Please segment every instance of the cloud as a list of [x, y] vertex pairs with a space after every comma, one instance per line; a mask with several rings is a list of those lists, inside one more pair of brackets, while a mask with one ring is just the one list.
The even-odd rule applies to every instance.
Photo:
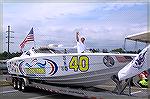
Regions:
[[[75, 33], [76, 31], [80, 31], [82, 36], [83, 35], [85, 36], [89, 47], [93, 47], [93, 42], [95, 47], [101, 47], [101, 43], [96, 43], [99, 42], [105, 42], [103, 41], [109, 42], [114, 41], [114, 44], [118, 42], [119, 46], [120, 41], [123, 40], [124, 37], [129, 34], [140, 32], [147, 30], [147, 16], [144, 14], [147, 14], [147, 9], [146, 4], [142, 3], [17, 3], [13, 4], [4, 4], [3, 18], [4, 26], [4, 30], [8, 29], [7, 28], [7, 24], [12, 26], [12, 30], [16, 32], [14, 36], [19, 39], [16, 41], [14, 41], [16, 46], [19, 48], [18, 46], [19, 44], [25, 37], [32, 27], [34, 27], [35, 37], [38, 46], [51, 43], [66, 43], [62, 45], [70, 45], [72, 46], [76, 44], [75, 37]], [[108, 46], [108, 47], [112, 45], [112, 43], [104, 43], [109, 45]]]
[[142, 3], [107, 3], [103, 5], [102, 9], [106, 11], [110, 10], [117, 11], [115, 10], [120, 10], [122, 8], [130, 8], [136, 5], [142, 5]]

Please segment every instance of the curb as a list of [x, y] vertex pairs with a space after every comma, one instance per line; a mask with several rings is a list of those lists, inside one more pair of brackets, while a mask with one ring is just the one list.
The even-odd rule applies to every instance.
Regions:
[[0, 87], [5, 86], [11, 86], [11, 82], [9, 82], [5, 80], [6, 81], [0, 81]]

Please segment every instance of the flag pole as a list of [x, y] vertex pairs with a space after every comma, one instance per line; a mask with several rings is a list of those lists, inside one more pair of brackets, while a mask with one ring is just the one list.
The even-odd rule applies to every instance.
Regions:
[[[34, 48], [36, 48], [35, 37], [34, 35]], [[33, 30], [33, 27], [32, 28]], [[33, 32], [34, 34], [34, 31]]]
[[34, 48], [36, 48], [36, 44], [34, 39]]

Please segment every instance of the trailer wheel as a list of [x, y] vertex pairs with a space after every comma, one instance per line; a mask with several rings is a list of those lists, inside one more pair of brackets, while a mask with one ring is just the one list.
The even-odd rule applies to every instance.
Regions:
[[25, 83], [24, 79], [22, 79], [21, 88], [24, 93], [27, 89], [27, 87]]
[[24, 79], [19, 79], [19, 86], [18, 84], [19, 88], [19, 91], [25, 92], [27, 89], [27, 87], [25, 83]]
[[18, 80], [15, 78], [13, 78], [12, 83], [13, 83], [13, 87], [14, 89], [18, 89]]
[[22, 91], [22, 82], [20, 78], [18, 81], [18, 87], [19, 91]]

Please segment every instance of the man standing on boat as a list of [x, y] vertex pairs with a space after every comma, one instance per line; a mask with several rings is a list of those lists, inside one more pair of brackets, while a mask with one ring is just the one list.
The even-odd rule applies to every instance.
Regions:
[[77, 52], [80, 53], [84, 53], [84, 52], [86, 49], [85, 42], [85, 38], [84, 37], [80, 37], [79, 32], [76, 32], [76, 36], [77, 44]]

